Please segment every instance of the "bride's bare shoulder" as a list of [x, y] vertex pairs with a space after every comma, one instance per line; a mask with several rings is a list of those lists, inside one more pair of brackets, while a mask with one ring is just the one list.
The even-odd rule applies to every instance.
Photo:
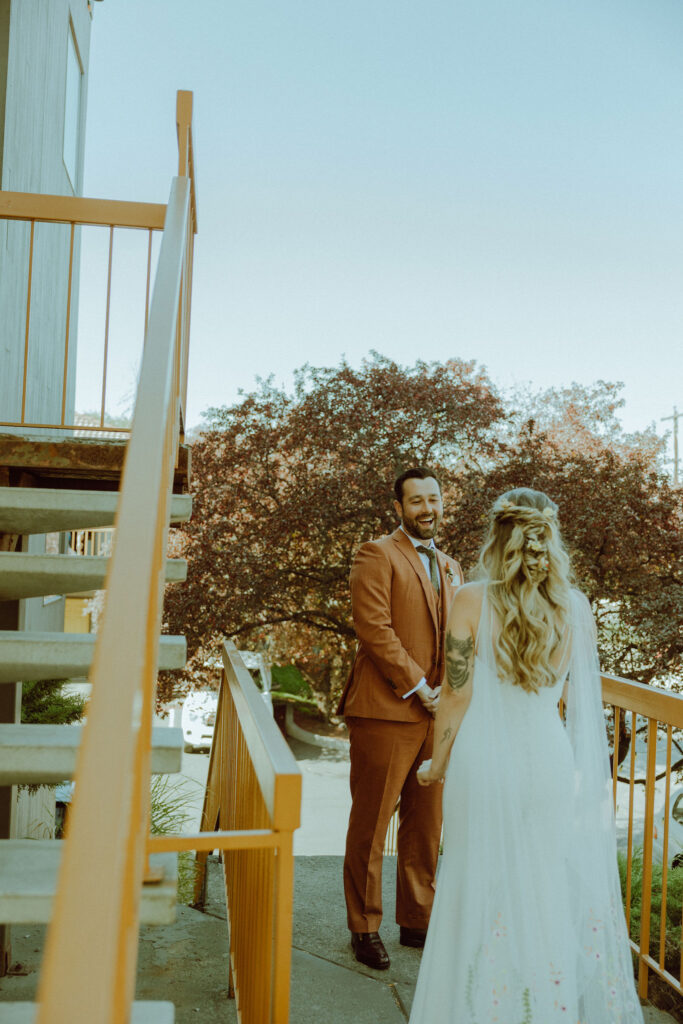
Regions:
[[478, 581], [461, 585], [456, 591], [451, 609], [451, 619], [467, 620], [471, 624], [475, 625], [479, 621], [485, 590], [485, 583]]
[[456, 595], [460, 597], [465, 596], [467, 600], [472, 600], [476, 599], [481, 603], [486, 587], [485, 581], [479, 580], [472, 582], [466, 583], [457, 588]]

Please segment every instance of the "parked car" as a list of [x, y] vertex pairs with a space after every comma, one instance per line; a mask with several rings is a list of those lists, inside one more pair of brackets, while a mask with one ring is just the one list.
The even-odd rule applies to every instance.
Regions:
[[661, 863], [663, 856], [663, 846], [665, 817], [668, 813], [669, 820], [667, 860], [669, 865], [673, 867], [683, 866], [683, 786], [679, 785], [673, 788], [670, 793], [668, 808], [665, 804], [655, 813], [653, 839], [653, 861]]
[[189, 752], [198, 749], [210, 749], [212, 743], [214, 731], [218, 698], [218, 694], [213, 691], [207, 690], [190, 693], [184, 701], [181, 714], [181, 727], [183, 731], [185, 750]]

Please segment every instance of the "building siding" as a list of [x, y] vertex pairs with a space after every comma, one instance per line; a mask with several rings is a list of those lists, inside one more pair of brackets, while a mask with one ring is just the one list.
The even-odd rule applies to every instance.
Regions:
[[[91, 19], [86, 0], [11, 0], [9, 6], [9, 31], [3, 58], [2, 17], [7, 14], [7, 0], [0, 0], [0, 81], [6, 81], [4, 95], [0, 85], [0, 101], [5, 100], [0, 176], [2, 190], [66, 195], [78, 193], [82, 182]], [[62, 413], [62, 386], [65, 352], [70, 232], [65, 225], [37, 225], [35, 230], [29, 330], [29, 353], [25, 419], [29, 422], [60, 423]], [[3, 221], [0, 225], [0, 364], [0, 420], [19, 420], [21, 410], [26, 328], [30, 225]], [[83, 71], [76, 181], [71, 183], [63, 157], [67, 56], [71, 22]], [[76, 232], [72, 287], [67, 384], [66, 421], [72, 420], [74, 410], [80, 241]]]

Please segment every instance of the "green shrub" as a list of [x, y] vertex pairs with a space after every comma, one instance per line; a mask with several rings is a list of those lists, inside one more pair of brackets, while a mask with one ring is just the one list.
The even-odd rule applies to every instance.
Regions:
[[287, 694], [309, 699], [313, 699], [313, 693], [309, 682], [296, 666], [292, 665], [279, 666], [273, 665], [271, 669], [273, 688], [280, 694]]
[[22, 687], [21, 722], [25, 724], [69, 724], [79, 721], [85, 713], [86, 699], [80, 695], [64, 693], [63, 689], [68, 680], [45, 680], [36, 682], [23, 682]]
[[[681, 925], [683, 914], [683, 866], [668, 869], [667, 876], [665, 940], [665, 968], [677, 978], [679, 973], [681, 953]], [[653, 863], [652, 871], [650, 930], [649, 953], [655, 960], [659, 961], [660, 932], [662, 904], [662, 864]], [[631, 892], [630, 935], [634, 942], [639, 943], [641, 922], [642, 892], [642, 848], [633, 851], [632, 865]], [[627, 860], [626, 854], [618, 853], [618, 860], [622, 894], [625, 904], [626, 896]]]

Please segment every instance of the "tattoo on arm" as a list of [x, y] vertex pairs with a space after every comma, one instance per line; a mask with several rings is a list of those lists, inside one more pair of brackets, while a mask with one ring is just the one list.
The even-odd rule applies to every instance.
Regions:
[[453, 733], [452, 727], [448, 726], [445, 730], [443, 734], [441, 739], [441, 743], [447, 742], [451, 737]]
[[470, 675], [474, 644], [472, 638], [458, 639], [448, 632], [446, 636], [446, 676], [449, 687], [454, 691], [460, 690], [466, 683]]

